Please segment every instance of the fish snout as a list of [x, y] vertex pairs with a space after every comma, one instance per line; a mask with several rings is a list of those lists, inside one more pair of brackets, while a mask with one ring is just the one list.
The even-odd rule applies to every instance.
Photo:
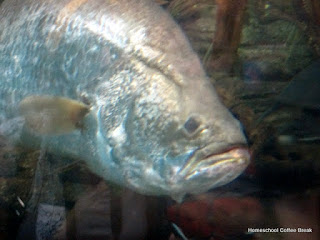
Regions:
[[235, 145], [221, 151], [217, 152], [213, 150], [216, 145], [210, 145], [206, 147], [195, 152], [195, 153], [189, 160], [184, 167], [180, 173], [184, 175], [185, 179], [189, 179], [199, 177], [212, 178], [210, 177], [228, 179], [232, 180], [243, 172], [248, 165], [250, 161], [250, 153], [247, 147], [242, 145]]

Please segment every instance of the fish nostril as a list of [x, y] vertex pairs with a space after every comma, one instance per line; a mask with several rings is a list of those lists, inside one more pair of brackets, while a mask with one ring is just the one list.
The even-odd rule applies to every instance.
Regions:
[[189, 117], [189, 119], [185, 122], [184, 127], [188, 134], [192, 134], [195, 133], [200, 126], [201, 125], [201, 121], [195, 117]]

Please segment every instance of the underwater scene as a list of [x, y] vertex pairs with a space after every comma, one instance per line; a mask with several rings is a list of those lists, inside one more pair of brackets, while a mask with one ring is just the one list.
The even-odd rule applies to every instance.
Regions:
[[268, 240], [320, 240], [320, 0], [0, 0], [0, 240]]

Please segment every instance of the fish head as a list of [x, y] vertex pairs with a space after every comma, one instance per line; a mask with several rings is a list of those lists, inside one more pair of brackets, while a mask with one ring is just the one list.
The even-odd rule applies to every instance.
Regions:
[[[159, 195], [168, 195], [176, 199], [180, 199], [186, 194], [195, 194], [204, 192], [211, 188], [225, 184], [237, 177], [246, 167], [249, 162], [249, 155], [241, 125], [220, 101], [205, 73], [198, 57], [192, 49], [188, 41], [177, 24], [163, 10], [152, 5], [152, 11], [145, 11], [140, 14], [133, 13], [125, 16], [134, 16], [139, 19], [139, 24], [131, 24], [127, 31], [130, 41], [126, 41], [126, 46], [130, 68], [130, 82], [124, 91], [130, 95], [121, 105], [126, 104], [127, 111], [120, 124], [116, 124], [111, 130], [106, 133], [108, 141], [112, 149], [112, 158], [117, 164], [118, 171], [123, 183], [132, 189], [144, 194]], [[115, 112], [109, 112], [108, 116], [112, 117]], [[105, 121], [106, 125], [110, 125], [110, 121]], [[144, 4], [150, 3], [143, 0]]]
[[245, 169], [249, 162], [249, 155], [246, 145], [246, 141], [240, 124], [220, 101], [213, 87], [204, 74], [195, 78], [189, 78], [180, 83], [172, 80], [169, 76], [153, 69], [147, 69], [143, 67], [141, 77], [150, 79], [141, 81], [140, 84], [132, 84], [140, 90], [136, 90], [126, 118], [122, 123], [121, 127], [114, 130], [113, 147], [113, 155], [117, 160], [127, 186], [143, 194], [160, 195], [168, 195], [180, 200], [186, 193], [195, 194], [207, 191], [208, 189], [228, 183], [239, 175]]
[[249, 163], [250, 157], [245, 136], [244, 135], [241, 124], [220, 101], [211, 83], [203, 76], [190, 79], [186, 81], [186, 85], [182, 87], [182, 99], [180, 107], [179, 129], [181, 133], [181, 138], [176, 140], [175, 143], [181, 151], [190, 151], [191, 155], [185, 159], [183, 164], [176, 173], [171, 175], [171, 181], [176, 183], [177, 188], [183, 192], [183, 188], [187, 193], [194, 194], [198, 194], [208, 190], [228, 183], [242, 173]]

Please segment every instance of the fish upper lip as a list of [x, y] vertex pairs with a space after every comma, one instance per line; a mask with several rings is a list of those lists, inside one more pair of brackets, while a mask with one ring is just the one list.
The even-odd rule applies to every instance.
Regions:
[[[233, 150], [237, 150], [241, 149], [245, 151], [248, 151], [248, 146], [244, 144], [237, 144], [229, 146], [227, 148], [223, 148], [222, 150], [214, 152], [210, 154], [205, 156], [206, 157], [201, 158], [201, 161], [216, 156], [233, 151]], [[200, 151], [203, 149], [207, 148], [208, 146], [207, 147], [197, 150]]]
[[242, 144], [234, 144], [227, 147], [222, 147], [217, 151], [212, 151], [213, 144], [210, 144], [202, 148], [200, 148], [194, 152], [194, 153], [189, 159], [185, 165], [181, 170], [180, 173], [184, 175], [188, 175], [188, 173], [194, 171], [194, 167], [198, 164], [205, 163], [212, 164], [224, 161], [230, 161], [230, 158], [234, 157], [237, 159], [242, 159], [247, 163], [248, 163], [250, 158], [250, 155], [247, 144], [240, 143]]

